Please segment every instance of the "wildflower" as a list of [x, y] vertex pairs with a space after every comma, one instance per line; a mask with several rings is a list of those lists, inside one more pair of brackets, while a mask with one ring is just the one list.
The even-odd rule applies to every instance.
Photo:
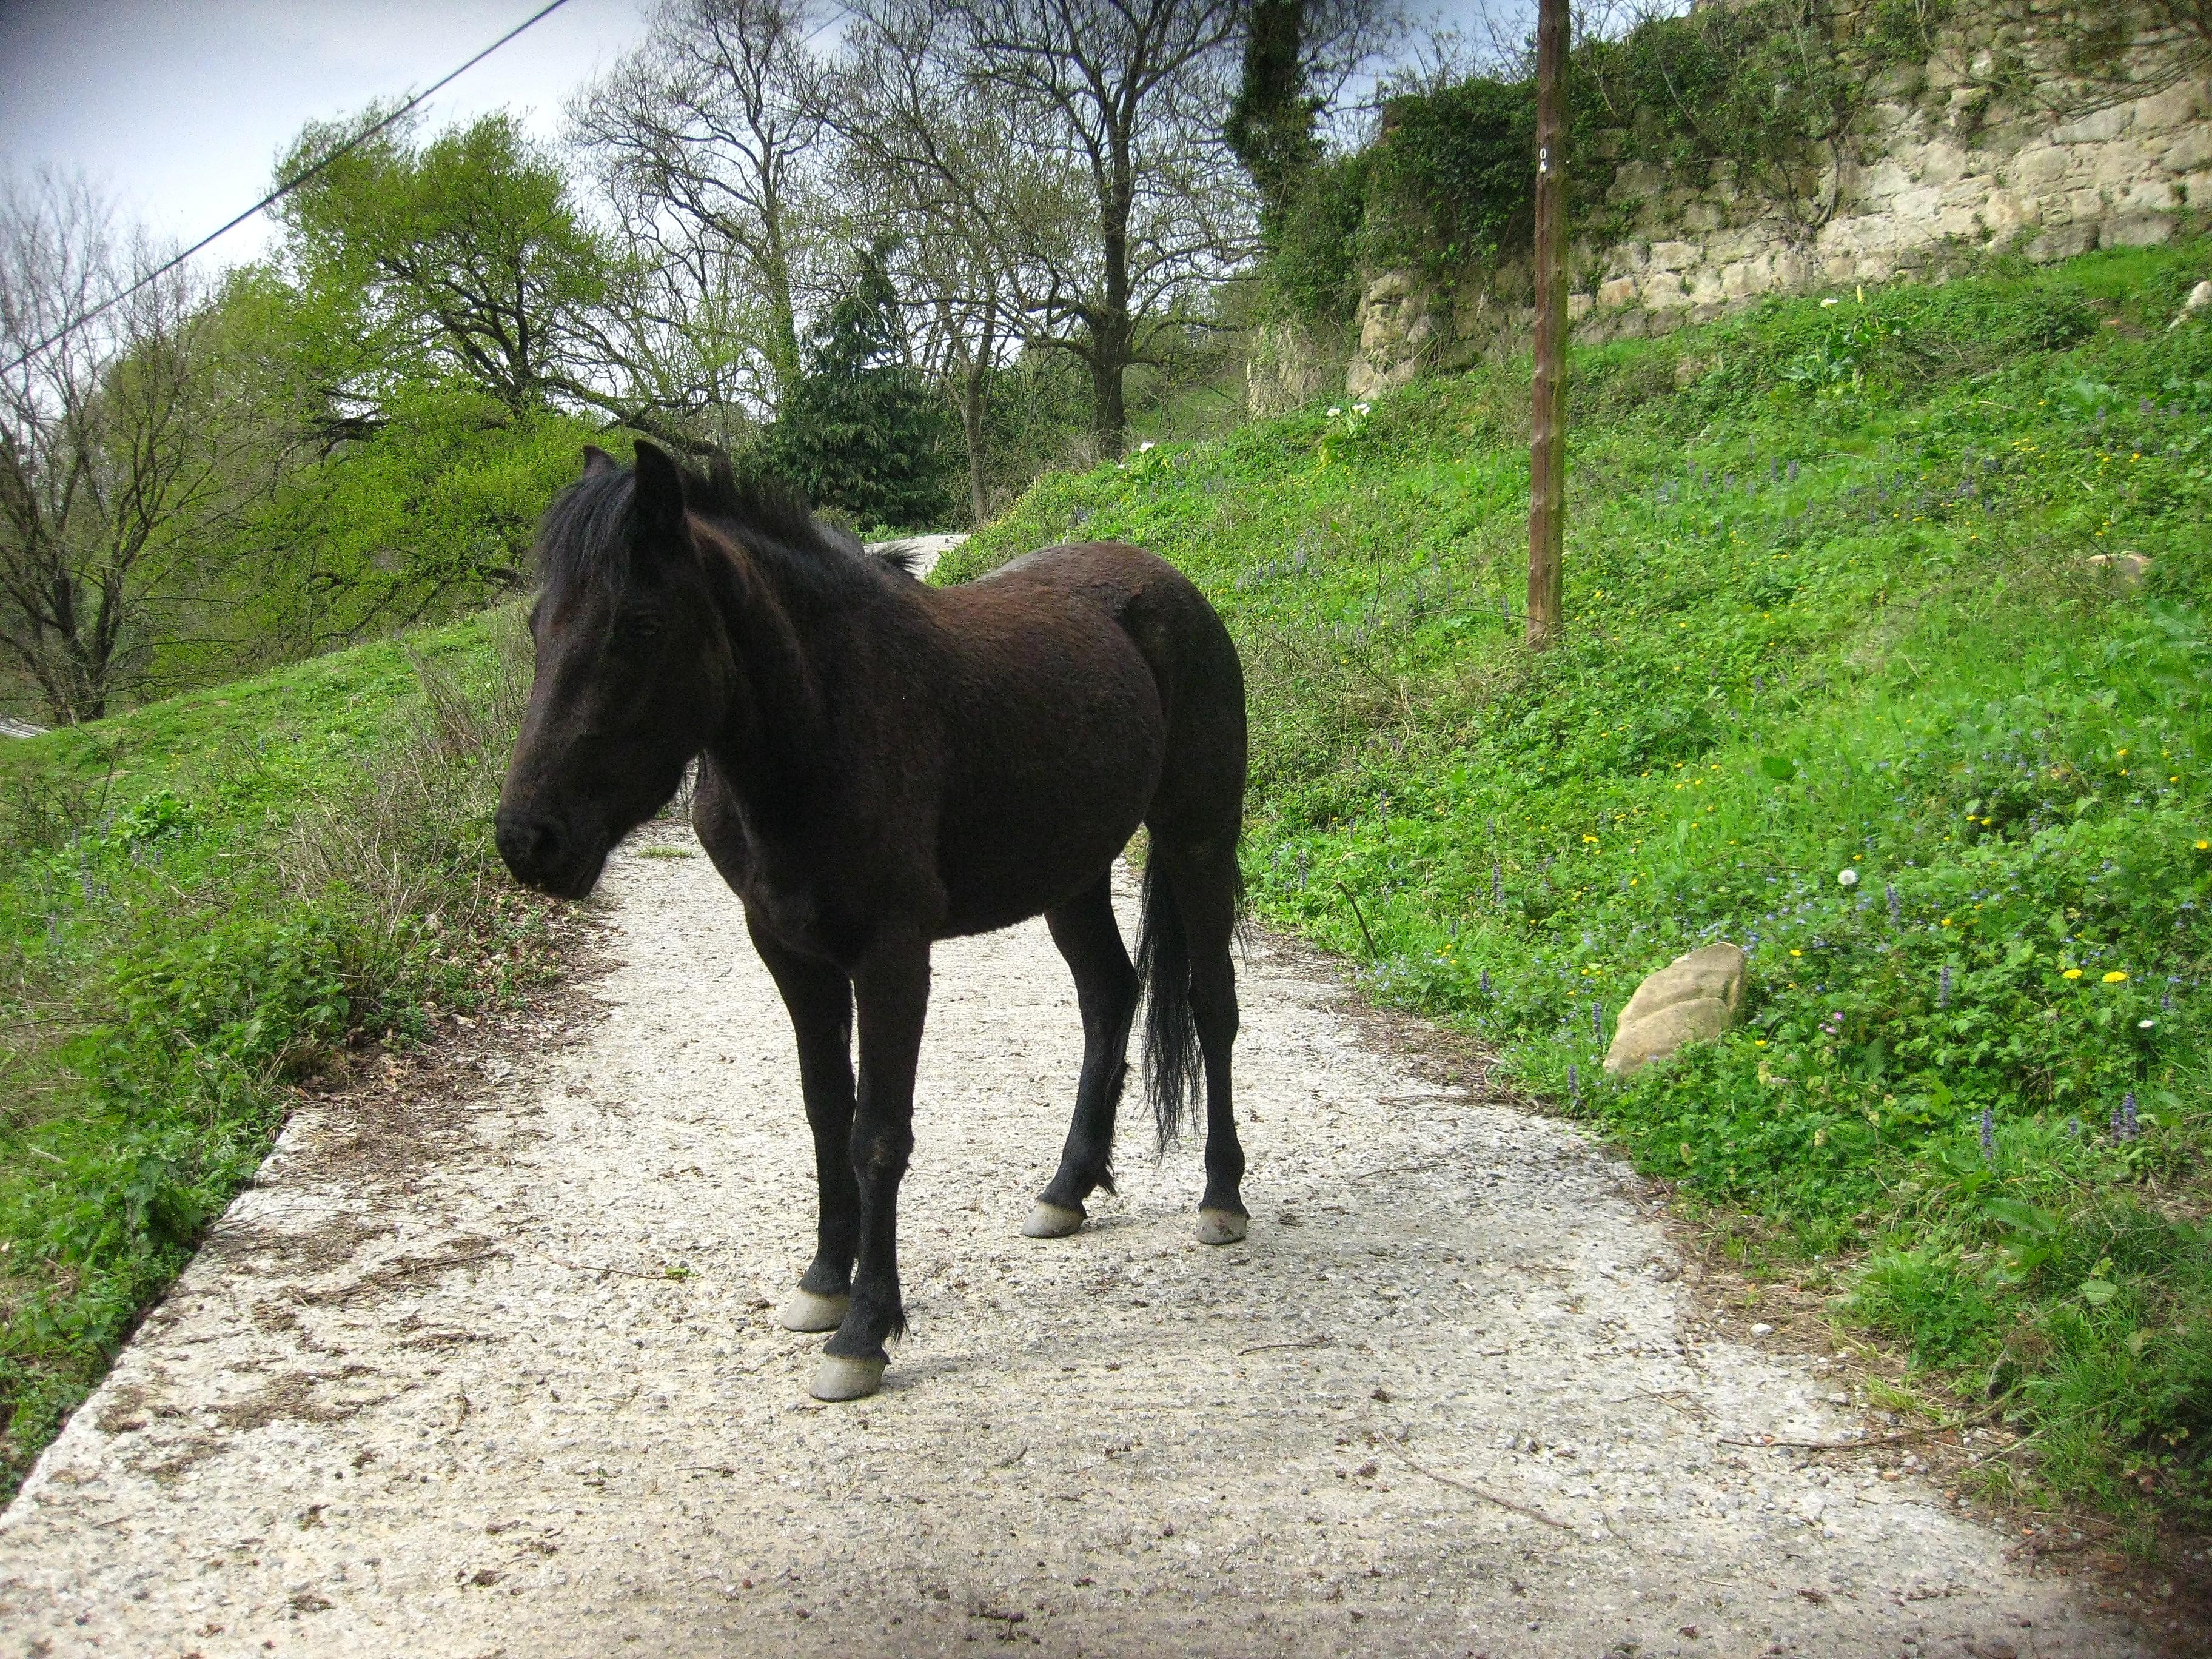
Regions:
[[1822, 298], [1820, 304], [1823, 308], [1834, 307], [1839, 303], [1838, 298], [1832, 296]]
[[1994, 1121], [1992, 1109], [1985, 1105], [1982, 1110], [1979, 1121], [1979, 1140], [1985, 1161], [1994, 1163]]
[[1856, 887], [1859, 882], [1858, 873], [1855, 869], [1848, 867], [1839, 872], [1837, 878], [1840, 885], [1847, 889]]
[[2130, 977], [2124, 971], [2112, 970], [2106, 973], [2102, 977], [2102, 982], [2109, 985], [2124, 982]]
[[1579, 1107], [1578, 1069], [1575, 1064], [1570, 1063], [1568, 1069], [1568, 1079], [1570, 1090], [1571, 1105]]
[[2195, 842], [2196, 850], [2203, 851], [2212, 850], [2212, 840], [2200, 839]]
[[2069, 981], [2080, 979], [2082, 975], [2083, 970], [2077, 967], [2073, 967], [2063, 970], [2062, 977]]
[[1952, 990], [1952, 969], [1949, 964], [1944, 964], [1940, 969], [1936, 1006], [1939, 1010], [1947, 1009], [1950, 1003]]
[[1802, 950], [1794, 947], [1790, 950], [1790, 955], [1793, 957], [1802, 957], [1803, 954]]
[[1480, 993], [1486, 999], [1490, 997], [1492, 990], [1491, 978], [1486, 966], [1480, 973], [1479, 982]]
[[1901, 906], [1899, 894], [1893, 884], [1885, 883], [1885, 892], [1890, 920], [1893, 926], [1898, 925], [1901, 918]]
[[1604, 1030], [1601, 1004], [1594, 999], [1591, 1007], [1591, 1013], [1594, 1035], [1601, 1042], [1604, 1036]]
[[1359, 402], [1352, 405], [1354, 412], [1358, 415], [1364, 416], [1370, 411], [1370, 404], [1364, 402]]
[[2068, 1122], [2068, 1133], [2073, 1138], [2079, 1139], [2081, 1134], [2081, 1125], [2078, 1116], [2069, 1116]]
[[2145, 1030], [2154, 1030], [2155, 1026], [2155, 1020], [2147, 1018], [2138, 1021], [2138, 1029]]
[[1492, 891], [1493, 905], [1502, 903], [1502, 866], [1499, 861], [1494, 858]]
[[1343, 411], [1340, 406], [1330, 406], [1327, 411], [1328, 416], [1333, 418], [1340, 416]]
[[2124, 1093], [2121, 1107], [2122, 1119], [2125, 1132], [2125, 1138], [2130, 1140], [2137, 1139], [2139, 1133], [2136, 1098], [2133, 1091]]
[[1843, 1026], [1844, 1015], [1842, 1011], [1837, 1010], [1831, 1012], [1821, 1023], [1821, 1030], [1831, 1037], [1840, 1036]]

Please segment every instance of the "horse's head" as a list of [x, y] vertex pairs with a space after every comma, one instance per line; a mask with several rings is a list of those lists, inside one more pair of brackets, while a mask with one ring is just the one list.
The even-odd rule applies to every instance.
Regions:
[[598, 448], [587, 449], [584, 477], [555, 501], [539, 530], [538, 550], [543, 587], [529, 618], [535, 653], [535, 676], [495, 818], [496, 843], [510, 871], [521, 882], [559, 896], [581, 897], [593, 888], [612, 846], [674, 796], [687, 764], [713, 734], [725, 707], [731, 659], [716, 586], [685, 514], [683, 481], [674, 464], [657, 447], [639, 442], [634, 471], [625, 472]]

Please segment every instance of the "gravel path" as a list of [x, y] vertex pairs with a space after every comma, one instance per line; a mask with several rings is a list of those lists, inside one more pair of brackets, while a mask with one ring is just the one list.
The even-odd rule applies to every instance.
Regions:
[[1778, 1358], [1719, 1334], [1697, 1315], [1660, 1222], [1626, 1172], [1559, 1124], [1468, 1098], [1370, 1045], [1327, 969], [1293, 948], [1261, 939], [1244, 963], [1239, 1067], [1253, 1237], [1223, 1250], [1194, 1243], [1195, 1152], [1155, 1164], [1127, 1137], [1123, 1191], [1074, 1239], [1032, 1243], [1018, 1231], [1063, 1135], [1080, 1046], [1071, 985], [1040, 923], [940, 952], [901, 1235], [913, 1328], [876, 1399], [824, 1408], [805, 1394], [816, 1346], [773, 1323], [811, 1239], [811, 1166], [788, 1029], [729, 896], [684, 836], [618, 854], [599, 902], [610, 969], [456, 1076], [398, 1069], [385, 1087], [311, 1105], [0, 1522], [0, 1652], [46, 1655], [892, 1655], [959, 1652], [992, 1640], [1061, 1655], [2119, 1655], [2150, 1650], [2054, 1580], [2025, 1576], [1998, 1538], [1908, 1473], [1805, 1467], [1750, 1438], [1831, 1439], [1857, 1424], [1819, 1361]]

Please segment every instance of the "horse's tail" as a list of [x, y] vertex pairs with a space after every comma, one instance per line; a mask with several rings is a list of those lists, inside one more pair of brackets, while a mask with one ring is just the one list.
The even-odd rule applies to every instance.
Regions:
[[1147, 1093], [1155, 1119], [1159, 1151], [1164, 1154], [1191, 1115], [1202, 1088], [1202, 1058], [1190, 994], [1191, 963], [1187, 932], [1157, 844], [1146, 858], [1137, 959], [1138, 974], [1146, 994], [1144, 1045]]

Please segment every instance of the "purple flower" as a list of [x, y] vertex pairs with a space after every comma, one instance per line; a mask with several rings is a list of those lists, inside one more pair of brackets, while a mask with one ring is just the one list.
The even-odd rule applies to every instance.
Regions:
[[1604, 1038], [1604, 1030], [1601, 1003], [1594, 998], [1591, 1006], [1591, 1015], [1594, 1036], [1601, 1042]]
[[1491, 978], [1486, 967], [1480, 970], [1479, 979], [1480, 990], [1482, 995], [1486, 999], [1492, 995], [1492, 990]]
[[1492, 890], [1493, 906], [1502, 904], [1502, 865], [1494, 856]]
[[1979, 1121], [1979, 1139], [1985, 1161], [1993, 1163], [1995, 1149], [1993, 1111], [1986, 1106], [1982, 1110]]
[[2130, 1090], [2124, 1095], [2121, 1109], [2126, 1139], [2131, 1141], [2138, 1137], [2140, 1132], [2138, 1121], [2136, 1096]]
[[1940, 970], [1936, 1004], [1939, 1010], [1948, 1009], [1950, 1004], [1952, 990], [1952, 969], [1948, 964], [1944, 964]]
[[1890, 920], [1893, 926], [1898, 925], [1901, 919], [1901, 904], [1898, 892], [1893, 884], [1885, 884], [1885, 892]]
[[1571, 1105], [1579, 1107], [1578, 1067], [1571, 1062], [1568, 1067], [1568, 1079], [1570, 1090]]

